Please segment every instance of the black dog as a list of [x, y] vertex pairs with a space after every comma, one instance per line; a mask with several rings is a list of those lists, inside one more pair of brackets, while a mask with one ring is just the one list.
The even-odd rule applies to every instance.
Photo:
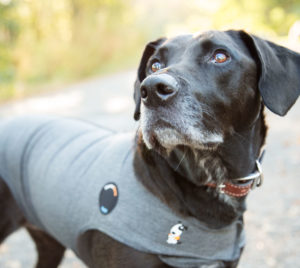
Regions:
[[[245, 209], [245, 199], [250, 189], [260, 185], [262, 180], [259, 160], [267, 131], [264, 118], [264, 105], [278, 115], [284, 116], [300, 95], [300, 55], [287, 49], [241, 31], [212, 32], [195, 35], [184, 35], [169, 39], [163, 38], [150, 43], [146, 47], [139, 67], [134, 96], [136, 107], [134, 118], [141, 121], [136, 137], [132, 165], [136, 176], [148, 193], [168, 207], [183, 223], [175, 223], [163, 240], [167, 242], [167, 247], [177, 246], [184, 250], [185, 242], [177, 243], [193, 229], [184, 222], [191, 222], [205, 226], [207, 233], [216, 233], [215, 237], [209, 236], [211, 241], [215, 241], [215, 256], [219, 256], [218, 234], [230, 226], [240, 226], [234, 232], [241, 242], [231, 247], [239, 254], [233, 258], [212, 258], [204, 255], [203, 260], [195, 258], [190, 263], [186, 262], [186, 256], [177, 255], [174, 262], [152, 250], [137, 250], [97, 230], [89, 230], [81, 234], [77, 241], [77, 255], [90, 267], [232, 267], [236, 267], [243, 247], [242, 231], [242, 220]], [[26, 218], [20, 205], [15, 200], [14, 190], [9, 188], [4, 181], [5, 174], [1, 174], [4, 180], [0, 180], [0, 242], [21, 226], [25, 226], [36, 244], [39, 256], [37, 267], [56, 267], [62, 259], [65, 247], [59, 237], [55, 239], [44, 231], [36, 227]], [[205, 252], [209, 246], [212, 253], [210, 241], [204, 239], [193, 246]], [[164, 222], [163, 217], [153, 221]], [[113, 209], [117, 202], [109, 205]], [[24, 155], [22, 164], [27, 163]], [[102, 212], [106, 213], [106, 206]]]

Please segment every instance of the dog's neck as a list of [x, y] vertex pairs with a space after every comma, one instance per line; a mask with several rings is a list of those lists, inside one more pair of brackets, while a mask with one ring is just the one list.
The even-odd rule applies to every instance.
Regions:
[[263, 111], [261, 111], [260, 116], [250, 128], [237, 132], [225, 138], [224, 143], [215, 150], [193, 150], [187, 147], [179, 146], [175, 149], [167, 156], [163, 156], [155, 151], [147, 149], [140, 136], [135, 158], [135, 171], [137, 176], [144, 185], [148, 189], [171, 207], [174, 211], [185, 215], [194, 216], [212, 228], [220, 228], [229, 224], [242, 215], [245, 210], [245, 197], [237, 198], [218, 193], [216, 189], [205, 186], [209, 182], [220, 183], [248, 175], [255, 169], [255, 161], [258, 157], [265, 140], [266, 130]]

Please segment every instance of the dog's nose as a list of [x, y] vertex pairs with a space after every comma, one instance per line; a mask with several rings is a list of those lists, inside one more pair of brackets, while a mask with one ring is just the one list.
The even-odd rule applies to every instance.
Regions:
[[171, 100], [177, 93], [178, 92], [178, 88], [176, 80], [170, 75], [168, 74], [159, 74], [157, 75], [153, 75], [146, 78], [142, 83], [140, 88], [141, 92], [141, 97], [144, 103], [151, 104], [157, 104], [157, 102], [163, 102]]

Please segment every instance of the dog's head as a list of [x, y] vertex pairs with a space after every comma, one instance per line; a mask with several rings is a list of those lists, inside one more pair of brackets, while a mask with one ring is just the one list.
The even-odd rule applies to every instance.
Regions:
[[300, 94], [300, 55], [287, 49], [241, 31], [232, 31], [222, 32], [212, 31], [197, 35], [184, 35], [169, 39], [163, 38], [148, 44], [144, 51], [138, 71], [138, 77], [135, 84], [135, 92], [134, 96], [136, 104], [135, 119], [140, 119], [140, 131], [148, 148], [162, 147], [168, 151], [178, 145], [185, 145], [193, 148], [213, 150], [227, 138], [232, 133], [249, 129], [259, 117], [263, 105], [267, 106], [270, 110], [279, 115], [285, 115]]

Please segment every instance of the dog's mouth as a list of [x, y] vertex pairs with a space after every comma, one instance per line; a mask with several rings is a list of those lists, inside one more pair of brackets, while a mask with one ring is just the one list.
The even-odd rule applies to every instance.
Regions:
[[182, 146], [186, 146], [192, 149], [205, 150], [215, 150], [218, 146], [223, 140], [221, 136], [216, 134], [211, 134], [210, 136], [206, 136], [195, 129], [183, 129], [180, 131], [175, 128], [170, 126], [168, 123], [167, 126], [157, 126], [146, 130], [142, 128], [142, 133], [144, 141], [146, 145], [149, 149], [153, 149], [161, 153], [168, 153], [172, 151], [175, 147]]
[[164, 107], [156, 108], [156, 110], [145, 108], [143, 104], [141, 114], [141, 122], [140, 129], [144, 142], [149, 149], [154, 149], [160, 152], [171, 152], [176, 146], [185, 146], [190, 148], [193, 150], [215, 150], [223, 141], [223, 134], [215, 128], [210, 128], [214, 130], [208, 130], [201, 121], [201, 112], [197, 111], [197, 121], [195, 115], [189, 114], [185, 111], [188, 109], [181, 109], [183, 110], [182, 114], [178, 114], [178, 109], [172, 109]]

